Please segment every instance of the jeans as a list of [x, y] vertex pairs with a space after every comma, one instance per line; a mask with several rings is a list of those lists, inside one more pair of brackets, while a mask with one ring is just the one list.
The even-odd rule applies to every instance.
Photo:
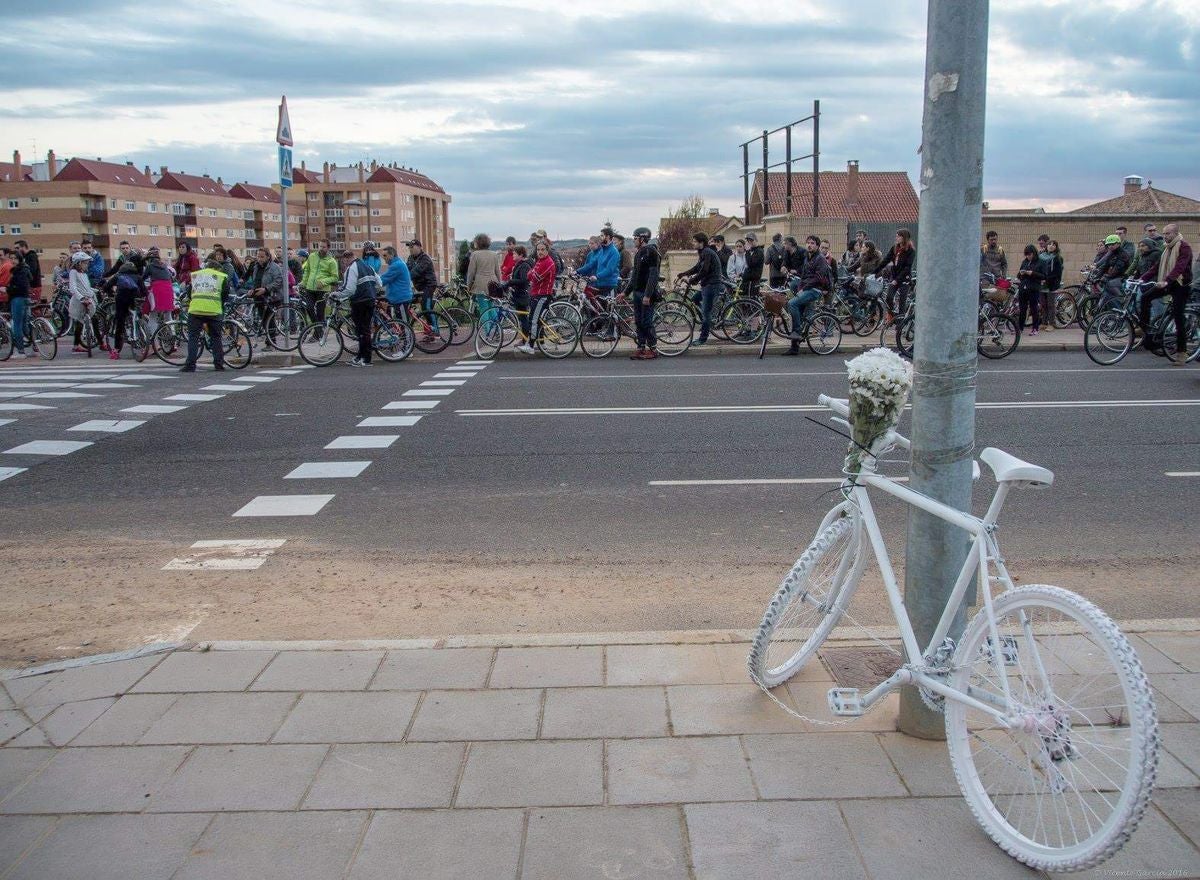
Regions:
[[358, 340], [359, 358], [364, 363], [371, 364], [372, 348], [372, 336], [371, 332], [372, 318], [375, 306], [373, 299], [365, 299], [360, 302], [350, 302], [351, 316]]
[[116, 295], [113, 334], [114, 339], [113, 350], [119, 353], [125, 341], [125, 327], [134, 303], [135, 294], [131, 292], [120, 292]]
[[[512, 307], [517, 313], [518, 322], [521, 330], [525, 337], [529, 338], [531, 334], [530, 298], [527, 292], [521, 293], [514, 290], [511, 294]], [[495, 307], [490, 307], [489, 311], [491, 324], [499, 320], [502, 313], [500, 309]]]
[[529, 334], [529, 343], [532, 347], [536, 344], [539, 333], [539, 322], [544, 308], [549, 304], [551, 297], [547, 295], [533, 298], [533, 304], [531, 313], [529, 317], [530, 325]]
[[1024, 328], [1028, 312], [1032, 311], [1032, 326], [1035, 331], [1039, 331], [1043, 320], [1040, 307], [1041, 301], [1041, 293], [1036, 290], [1029, 290], [1021, 289], [1019, 293], [1019, 309], [1018, 328]]
[[1187, 355], [1185, 310], [1189, 297], [1189, 290], [1176, 281], [1170, 281], [1164, 289], [1151, 288], [1143, 294], [1139, 307], [1139, 317], [1144, 328], [1148, 329], [1150, 321], [1150, 311], [1153, 303], [1158, 302], [1167, 295], [1171, 295], [1171, 311], [1175, 326], [1177, 352]]
[[715, 302], [725, 286], [719, 281], [701, 288], [694, 300], [700, 305], [701, 315], [701, 328], [698, 342], [702, 343], [706, 342], [710, 332], [712, 312]]
[[325, 293], [321, 291], [317, 291], [304, 288], [300, 288], [300, 293], [308, 308], [310, 313], [314, 315], [317, 322], [323, 322], [325, 309], [324, 298]]
[[814, 288], [810, 288], [803, 291], [788, 301], [787, 307], [792, 319], [792, 334], [802, 334], [806, 313], [809, 305], [821, 297], [822, 290]]
[[1123, 287], [1123, 278], [1111, 278], [1104, 282], [1104, 292], [1101, 298], [1101, 304], [1098, 310], [1104, 308], [1117, 306], [1122, 295]]
[[188, 314], [188, 351], [185, 366], [194, 368], [199, 356], [201, 344], [201, 330], [207, 330], [212, 354], [215, 366], [223, 366], [223, 350], [222, 331], [223, 317], [219, 315], [202, 315]]
[[633, 294], [634, 313], [636, 326], [636, 343], [639, 350], [646, 349], [655, 350], [657, 343], [657, 338], [654, 325], [655, 321], [655, 305], [652, 297], [644, 294]]
[[26, 340], [29, 336], [31, 330], [29, 316], [29, 299], [25, 296], [15, 296], [10, 298], [10, 305], [13, 324], [13, 340], [18, 353], [24, 353]]

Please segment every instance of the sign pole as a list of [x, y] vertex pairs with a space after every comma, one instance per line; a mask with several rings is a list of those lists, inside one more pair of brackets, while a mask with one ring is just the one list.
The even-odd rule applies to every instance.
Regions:
[[282, 305], [287, 305], [290, 291], [286, 283], [288, 270], [287, 201], [286, 192], [293, 182], [292, 165], [292, 148], [294, 144], [288, 110], [285, 96], [281, 96], [278, 118], [276, 140], [279, 145], [279, 159], [281, 210], [281, 267], [285, 281]]

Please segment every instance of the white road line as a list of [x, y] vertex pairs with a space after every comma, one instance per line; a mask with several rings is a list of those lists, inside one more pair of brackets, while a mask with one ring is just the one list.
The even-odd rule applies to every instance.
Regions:
[[147, 423], [143, 420], [90, 420], [67, 429], [68, 431], [79, 432], [123, 433]]
[[182, 393], [162, 398], [165, 400], [172, 401], [170, 400], [190, 402], [205, 402], [220, 399], [226, 395], [220, 394]]
[[71, 399], [94, 398], [102, 397], [103, 395], [81, 392], [70, 391], [68, 392], [39, 392], [28, 395], [32, 398], [47, 399]]
[[306, 364], [304, 365], [294, 365], [288, 369], [297, 370], [306, 370], [315, 369], [315, 367], [311, 365]]
[[378, 448], [389, 448], [395, 441], [399, 439], [399, 435], [345, 435], [337, 438], [323, 448], [328, 449], [355, 449]]
[[403, 393], [401, 397], [407, 397], [411, 396], [415, 397], [426, 396], [445, 396], [453, 393], [453, 389], [413, 389]]
[[359, 476], [372, 462], [368, 461], [340, 461], [336, 462], [307, 462], [300, 465], [286, 475], [283, 479], [316, 479], [351, 478]]
[[21, 403], [0, 403], [0, 412], [11, 412], [35, 410], [42, 410], [55, 409], [56, 407], [48, 405]]
[[219, 391], [223, 392], [252, 390], [253, 386], [249, 385], [217, 384], [205, 386], [200, 389], [202, 391]]
[[12, 419], [0, 419], [0, 426], [10, 424], [15, 422], [18, 420]]
[[466, 365], [486, 367], [491, 363], [489, 362], [476, 359], [463, 359], [455, 363], [458, 365]]
[[428, 380], [421, 383], [419, 387], [457, 387], [466, 384], [466, 380]]
[[44, 389], [65, 389], [75, 387], [76, 383], [72, 382], [19, 381], [11, 381], [6, 378], [0, 377], [0, 387], [9, 388]]
[[407, 415], [403, 416], [392, 416], [370, 417], [364, 419], [355, 426], [359, 428], [382, 427], [404, 427], [416, 425], [422, 417], [421, 415]]
[[0, 391], [0, 399], [7, 399], [27, 397], [36, 392], [28, 391]]
[[312, 516], [316, 514], [330, 501], [335, 497], [332, 493], [321, 495], [266, 495], [256, 497], [234, 513], [232, 517], [275, 517]]
[[[665, 480], [649, 481], [647, 485], [654, 486], [722, 486], [747, 485], [774, 485], [839, 484], [844, 480], [842, 476], [832, 478], [777, 478], [743, 479], [680, 480]], [[897, 482], [908, 482], [908, 477], [897, 477], [892, 479]]]
[[468, 375], [472, 375], [477, 374], [483, 371], [485, 365], [477, 365], [473, 366], [465, 365], [452, 365], [443, 368], [443, 372]]
[[[635, 373], [631, 374], [570, 374], [499, 376], [500, 381], [555, 381], [600, 380], [700, 378], [721, 378], [824, 377], [845, 377], [846, 371], [774, 371], [767, 370], [754, 372]], [[1134, 372], [1162, 372], [1170, 368], [1164, 367], [1107, 369], [1097, 368], [1031, 369], [978, 369], [978, 375], [1009, 374], [1087, 374], [1093, 376], [1110, 376]]]
[[280, 377], [274, 376], [245, 376], [243, 377], [238, 377], [232, 380], [236, 382], [261, 383], [267, 383], [279, 381]]
[[0, 481], [6, 480], [27, 470], [27, 468], [15, 467], [0, 467]]
[[183, 557], [173, 559], [164, 566], [162, 570], [255, 570], [263, 565], [269, 556], [286, 543], [286, 539], [265, 540], [231, 540], [197, 541], [191, 548], [194, 552]]
[[4, 451], [5, 454], [40, 455], [60, 456], [67, 455], [94, 444], [90, 441], [40, 440], [26, 443]]
[[139, 384], [134, 384], [111, 382], [103, 382], [101, 383], [75, 385], [78, 389], [95, 390], [122, 389], [137, 388], [143, 387]]
[[1168, 472], [1164, 472], [1166, 477], [1200, 477], [1200, 471], [1172, 471]]
[[283, 375], [295, 375], [299, 373], [299, 369], [270, 369], [260, 371], [265, 374], [276, 375], [274, 374]]
[[187, 406], [159, 404], [142, 404], [121, 409], [120, 412], [144, 414], [165, 414], [177, 412], [186, 409]]
[[411, 400], [407, 401], [398, 401], [390, 402], [381, 408], [385, 410], [402, 409], [412, 410], [419, 409], [433, 409], [441, 403], [441, 400]]

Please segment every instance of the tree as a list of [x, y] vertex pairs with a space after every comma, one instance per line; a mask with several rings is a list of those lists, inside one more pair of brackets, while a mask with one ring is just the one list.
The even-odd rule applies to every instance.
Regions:
[[683, 250], [690, 249], [692, 244], [691, 238], [694, 233], [702, 229], [704, 219], [708, 216], [703, 198], [697, 194], [692, 194], [682, 201], [678, 207], [668, 210], [667, 216], [661, 220], [658, 233], [658, 248], [661, 253], [671, 250]]
[[465, 240], [460, 243], [458, 251], [457, 270], [459, 276], [465, 277], [467, 273], [467, 266], [470, 254], [470, 243]]

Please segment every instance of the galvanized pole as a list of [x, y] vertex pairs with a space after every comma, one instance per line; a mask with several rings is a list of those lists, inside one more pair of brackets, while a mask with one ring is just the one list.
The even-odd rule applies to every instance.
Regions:
[[786, 212], [789, 216], [792, 214], [792, 126], [789, 124], [786, 128]]
[[820, 152], [819, 148], [820, 122], [820, 104], [819, 99], [814, 99], [813, 106], [813, 207], [813, 217], [817, 218], [819, 214], [819, 173], [820, 167], [819, 158]]
[[[974, 438], [977, 311], [978, 299], [978, 240], [981, 216], [989, 0], [929, 0], [917, 267], [920, 290], [915, 335], [911, 487], [962, 511], [970, 511]], [[904, 596], [919, 643], [924, 647], [941, 615], [967, 551], [967, 537], [962, 531], [912, 507], [909, 513]], [[899, 730], [919, 738], [944, 738], [944, 718], [925, 707], [917, 693], [909, 687], [901, 695]], [[960, 636], [966, 613], [960, 613], [950, 636]]]
[[749, 142], [742, 144], [743, 152], [743, 163], [744, 171], [743, 175], [744, 191], [744, 221], [747, 226], [750, 222], [749, 216], [750, 200], [750, 183], [749, 170], [748, 147]]
[[[287, 230], [287, 200], [286, 195], [287, 187], [280, 185], [281, 203], [281, 266], [285, 280], [283, 304], [287, 305], [289, 292], [286, 282], [288, 271]], [[296, 279], [298, 284], [300, 279]]]
[[763, 201], [764, 207], [763, 214], [764, 222], [769, 213], [770, 202], [769, 199], [769, 157], [768, 150], [769, 134], [767, 130], [763, 130], [762, 134], [763, 148], [763, 156], [762, 160], [763, 174]]

